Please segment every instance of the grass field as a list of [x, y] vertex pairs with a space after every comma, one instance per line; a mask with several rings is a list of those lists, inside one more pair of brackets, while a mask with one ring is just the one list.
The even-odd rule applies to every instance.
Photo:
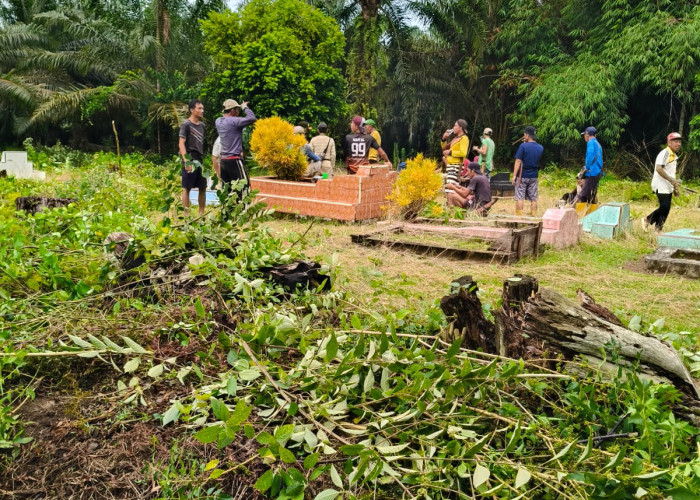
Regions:
[[[358, 297], [366, 296], [371, 291], [370, 280], [380, 272], [384, 280], [403, 285], [410, 294], [427, 301], [438, 299], [446, 293], [452, 280], [463, 275], [471, 275], [480, 285], [484, 301], [496, 304], [499, 300], [503, 280], [516, 273], [532, 275], [543, 284], [575, 300], [577, 289], [581, 288], [626, 321], [637, 315], [650, 324], [663, 317], [667, 328], [698, 333], [700, 313], [700, 281], [671, 274], [650, 274], [644, 271], [643, 257], [656, 249], [656, 233], [642, 231], [640, 218], [653, 210], [657, 205], [651, 200], [630, 201], [626, 197], [632, 189], [641, 190], [639, 184], [616, 181], [602, 184], [599, 194], [599, 201], [626, 201], [630, 203], [633, 220], [633, 229], [619, 239], [603, 240], [585, 233], [579, 246], [561, 250], [549, 248], [537, 258], [526, 258], [512, 265], [486, 264], [417, 255], [411, 252], [381, 247], [368, 248], [350, 243], [350, 234], [369, 232], [375, 228], [373, 223], [350, 224], [284, 216], [269, 224], [277, 234], [293, 240], [301, 237], [307, 254], [318, 259], [336, 253], [339, 257], [338, 271], [342, 286]], [[664, 230], [669, 231], [682, 228], [700, 228], [700, 210], [697, 206], [697, 194], [681, 197], [682, 207], [675, 202]], [[562, 184], [545, 178], [540, 191], [538, 215], [542, 215], [547, 208], [553, 206], [566, 189]], [[500, 200], [493, 209], [492, 214], [514, 214], [514, 200]]]

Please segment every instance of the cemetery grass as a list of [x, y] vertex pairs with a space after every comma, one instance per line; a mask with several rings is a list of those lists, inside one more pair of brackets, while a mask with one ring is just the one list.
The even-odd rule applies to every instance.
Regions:
[[[435, 301], [447, 292], [453, 279], [470, 273], [479, 283], [485, 310], [497, 306], [502, 279], [516, 272], [534, 275], [545, 285], [572, 297], [578, 285], [640, 329], [662, 334], [687, 351], [688, 365], [698, 374], [697, 351], [680, 332], [695, 328], [692, 296], [698, 289], [694, 282], [624, 269], [654, 245], [648, 235], [636, 233], [614, 242], [587, 241], [573, 250], [555, 251], [508, 266], [452, 261], [350, 244], [350, 233], [373, 229], [373, 224], [351, 225], [271, 216], [258, 204], [230, 205], [201, 217], [180, 217], [178, 163], [156, 163], [137, 155], [124, 156], [120, 170], [112, 154], [92, 155], [56, 148], [33, 153], [35, 163], [46, 166], [54, 183], [0, 179], [1, 268], [0, 285], [0, 496], [11, 498], [269, 498], [330, 500], [338, 498], [471, 497], [560, 499], [686, 496], [700, 488], [694, 427], [672, 412], [680, 397], [673, 388], [645, 383], [630, 371], [610, 382], [586, 364], [574, 363], [584, 374], [573, 378], [522, 361], [496, 359], [440, 343], [436, 335], [448, 326]], [[286, 290], [264, 278], [262, 268], [305, 258], [317, 259], [333, 282], [333, 289]], [[77, 198], [71, 206], [28, 217], [14, 212], [14, 198], [31, 194]], [[134, 252], [119, 260], [104, 238], [116, 230], [132, 234]], [[625, 437], [598, 447], [593, 436], [608, 432], [618, 422]], [[674, 211], [668, 224], [697, 225], [697, 214]], [[594, 261], [583, 271], [577, 266], [587, 259]], [[497, 210], [512, 209], [505, 200]]]

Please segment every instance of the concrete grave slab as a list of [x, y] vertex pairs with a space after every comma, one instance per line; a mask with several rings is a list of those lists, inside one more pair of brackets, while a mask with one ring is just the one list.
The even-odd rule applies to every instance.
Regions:
[[681, 249], [670, 247], [660, 247], [652, 254], [645, 257], [645, 267], [649, 270], [660, 272], [670, 272], [692, 278], [700, 278], [700, 250], [688, 249]]
[[693, 229], [680, 229], [675, 231], [667, 233], [664, 233], [658, 236], [658, 245], [661, 247], [669, 247], [681, 249], [700, 249], [700, 231]]
[[628, 203], [606, 203], [593, 212], [583, 217], [582, 222], [583, 231], [593, 234], [601, 238], [610, 239], [628, 230], [630, 226], [630, 208]]
[[32, 162], [27, 161], [27, 153], [24, 151], [4, 151], [0, 157], [0, 171], [5, 170], [7, 175], [19, 178], [42, 180], [44, 180], [46, 176], [45, 172], [34, 170]]
[[578, 244], [580, 237], [582, 228], [578, 218], [577, 211], [573, 208], [549, 208], [544, 214], [542, 220], [543, 228], [540, 242], [557, 248], [564, 248]]

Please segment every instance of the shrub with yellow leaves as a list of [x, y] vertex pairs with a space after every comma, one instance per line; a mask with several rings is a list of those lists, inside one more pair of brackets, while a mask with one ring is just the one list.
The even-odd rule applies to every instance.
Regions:
[[257, 162], [261, 165], [271, 170], [278, 178], [286, 180], [299, 180], [305, 173], [308, 163], [300, 148], [305, 144], [305, 137], [293, 133], [294, 125], [278, 117], [271, 117], [258, 120], [251, 137], [251, 149]]
[[409, 220], [415, 218], [427, 204], [436, 198], [442, 186], [442, 177], [437, 171], [438, 166], [435, 160], [429, 159], [420, 154], [413, 159], [408, 160], [406, 168], [399, 174], [393, 190], [387, 199], [397, 205], [403, 217]]

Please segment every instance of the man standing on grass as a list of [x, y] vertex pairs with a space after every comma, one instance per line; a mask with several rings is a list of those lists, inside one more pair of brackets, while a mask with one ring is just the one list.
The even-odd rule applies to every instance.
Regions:
[[538, 174], [539, 164], [543, 151], [543, 146], [536, 142], [536, 129], [532, 126], [527, 126], [524, 131], [523, 138], [523, 142], [516, 151], [513, 175], [513, 181], [515, 185], [516, 215], [521, 216], [524, 204], [523, 200], [530, 200], [530, 216], [536, 215], [537, 210], [538, 188]]
[[644, 231], [648, 230], [649, 226], [653, 225], [657, 231], [661, 231], [670, 211], [671, 205], [671, 199], [674, 194], [678, 197], [680, 184], [676, 177], [676, 170], [678, 157], [681, 147], [682, 136], [676, 132], [672, 132], [667, 137], [667, 146], [657, 156], [655, 163], [655, 169], [651, 184], [652, 191], [657, 195], [659, 206], [657, 209], [646, 217], [642, 219], [642, 224]]
[[[189, 214], [190, 198], [190, 189], [198, 188], [198, 198], [199, 214], [204, 215], [206, 196], [206, 179], [203, 175], [201, 164], [203, 158], [205, 126], [202, 122], [203, 114], [203, 105], [200, 100], [194, 99], [189, 102], [189, 118], [182, 123], [179, 133], [179, 152], [182, 162], [181, 176], [182, 180], [182, 198], [183, 210], [185, 214]], [[193, 165], [193, 161], [199, 162], [199, 166]], [[188, 161], [187, 154], [190, 157]]]
[[489, 178], [491, 177], [493, 168], [493, 158], [495, 151], [495, 144], [491, 137], [493, 132], [492, 129], [487, 127], [484, 130], [481, 137], [481, 147], [477, 146], [473, 146], [473, 150], [479, 154], [479, 159], [481, 174]]
[[[223, 102], [223, 116], [217, 119], [215, 123], [221, 142], [221, 158], [219, 164], [222, 186], [242, 179], [249, 185], [249, 179], [243, 158], [243, 145], [242, 132], [245, 127], [252, 124], [256, 121], [255, 115], [246, 102], [239, 104], [236, 100], [228, 99]], [[245, 116], [240, 115], [245, 112]]]
[[581, 189], [576, 196], [575, 202], [588, 203], [595, 203], [596, 194], [599, 181], [602, 174], [603, 158], [603, 152], [602, 147], [596, 138], [597, 131], [595, 127], [589, 126], [581, 134], [587, 144], [586, 148], [585, 165], [582, 174], [583, 183]]

